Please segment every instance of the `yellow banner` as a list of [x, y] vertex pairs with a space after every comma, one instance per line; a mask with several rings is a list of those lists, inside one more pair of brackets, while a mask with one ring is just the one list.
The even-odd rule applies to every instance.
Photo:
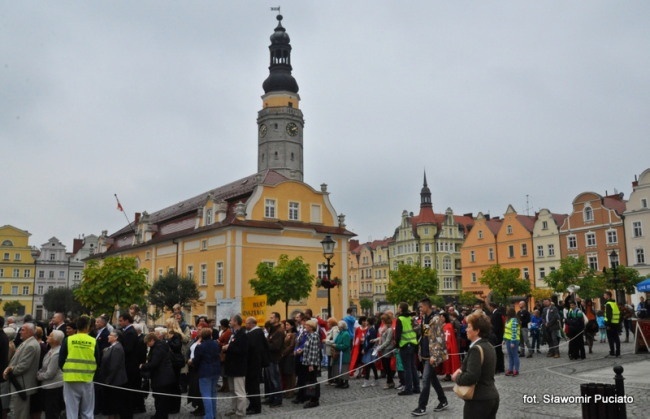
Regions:
[[252, 317], [256, 318], [258, 326], [263, 327], [265, 323], [268, 318], [267, 311], [267, 299], [266, 295], [258, 295], [260, 296], [244, 297], [242, 299], [242, 316], [245, 322], [247, 317]]

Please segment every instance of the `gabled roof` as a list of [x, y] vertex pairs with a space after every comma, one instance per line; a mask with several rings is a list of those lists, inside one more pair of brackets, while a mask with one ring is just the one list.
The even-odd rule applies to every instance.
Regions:
[[536, 217], [534, 216], [521, 215], [517, 215], [516, 218], [520, 223], [523, 226], [531, 233], [533, 232], [536, 219]]
[[603, 205], [608, 208], [612, 209], [616, 211], [618, 215], [622, 215], [626, 209], [626, 205], [627, 201], [623, 199], [623, 192], [618, 194], [605, 196], [603, 199]]
[[[188, 215], [194, 217], [198, 208], [203, 206], [209, 197], [216, 201], [227, 201], [237, 198], [247, 198], [259, 183], [270, 185], [276, 185], [289, 179], [279, 173], [272, 170], [268, 170], [263, 172], [253, 174], [246, 177], [230, 183], [210, 190], [157, 211], [149, 214], [149, 221], [153, 224], [159, 224], [173, 219], [184, 218]], [[133, 228], [130, 224], [110, 235], [110, 237], [116, 237], [131, 232]]]

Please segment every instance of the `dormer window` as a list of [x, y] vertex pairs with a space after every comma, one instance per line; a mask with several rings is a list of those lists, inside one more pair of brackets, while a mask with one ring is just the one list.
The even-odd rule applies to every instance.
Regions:
[[583, 214], [584, 222], [592, 222], [594, 219], [593, 209], [590, 207], [585, 207], [583, 211]]
[[212, 209], [208, 209], [206, 212], [206, 217], [205, 224], [207, 225], [211, 225], [213, 221], [212, 213]]

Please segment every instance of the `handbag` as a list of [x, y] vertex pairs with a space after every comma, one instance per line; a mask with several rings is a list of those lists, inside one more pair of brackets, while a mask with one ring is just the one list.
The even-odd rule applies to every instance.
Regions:
[[[464, 400], [473, 400], [474, 392], [476, 384], [468, 385], [470, 386], [462, 386], [455, 383], [453, 390], [457, 396]], [[478, 346], [480, 352], [481, 362], [481, 366], [483, 363], [483, 350], [481, 346]]]

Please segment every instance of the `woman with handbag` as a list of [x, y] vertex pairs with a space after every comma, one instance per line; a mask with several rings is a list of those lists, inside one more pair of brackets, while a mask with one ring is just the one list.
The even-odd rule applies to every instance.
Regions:
[[470, 347], [461, 367], [453, 373], [452, 379], [456, 384], [454, 391], [458, 394], [472, 394], [462, 397], [465, 401], [463, 413], [463, 418], [496, 418], [500, 400], [498, 391], [495, 385], [494, 378], [496, 366], [496, 352], [487, 339], [491, 330], [491, 321], [480, 309], [466, 317], [467, 323], [467, 336], [471, 342]]

